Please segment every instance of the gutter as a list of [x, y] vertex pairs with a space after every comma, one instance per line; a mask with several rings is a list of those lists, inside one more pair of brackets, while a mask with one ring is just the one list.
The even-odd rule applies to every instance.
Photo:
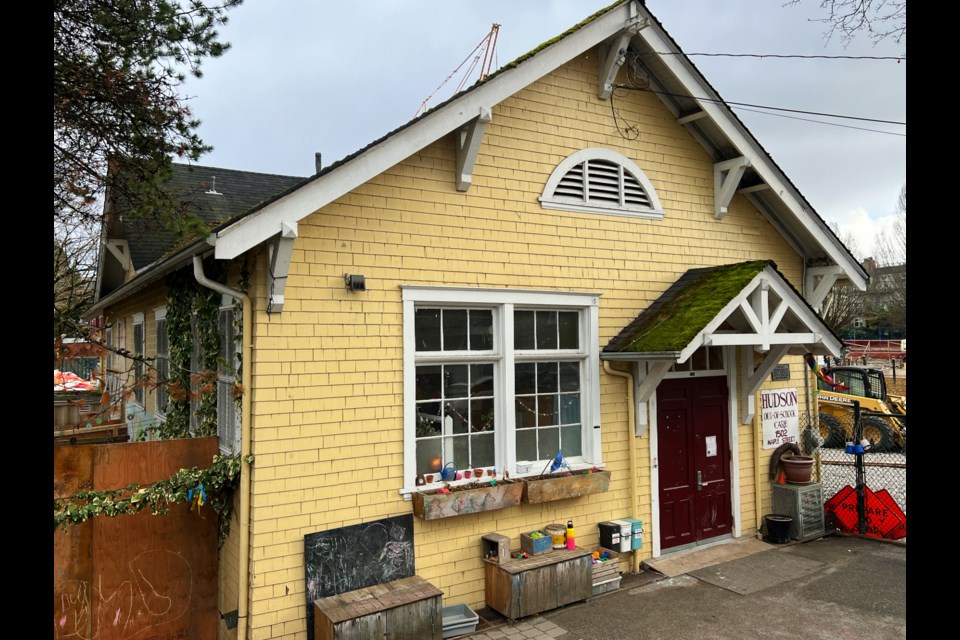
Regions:
[[116, 289], [103, 298], [99, 298], [84, 314], [84, 319], [91, 319], [101, 314], [105, 308], [148, 286], [170, 273], [177, 270], [188, 263], [189, 259], [210, 248], [206, 238], [192, 244], [181, 251], [168, 258], [162, 258], [135, 274], [134, 278]]
[[[633, 518], [638, 518], [639, 514], [637, 509], [639, 493], [638, 488], [638, 477], [636, 443], [635, 441], [636, 423], [634, 393], [634, 377], [632, 373], [613, 369], [608, 360], [602, 360], [603, 370], [608, 374], [625, 379], [627, 386], [628, 418], [627, 423], [627, 439], [629, 454], [629, 463], [631, 503], [629, 512]], [[634, 550], [632, 556], [632, 573], [639, 573], [640, 567], [640, 560], [638, 550]]]
[[252, 360], [252, 310], [249, 297], [244, 293], [208, 279], [204, 274], [201, 255], [193, 255], [194, 279], [201, 285], [240, 301], [242, 318], [242, 382], [243, 390], [241, 412], [241, 465], [240, 488], [240, 541], [238, 613], [237, 640], [245, 640], [246, 636], [249, 599], [249, 561], [251, 481], [250, 476], [251, 470], [248, 460], [251, 450], [251, 402]]

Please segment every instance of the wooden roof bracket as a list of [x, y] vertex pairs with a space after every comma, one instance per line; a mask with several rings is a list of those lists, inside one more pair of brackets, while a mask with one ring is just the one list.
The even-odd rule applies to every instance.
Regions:
[[648, 424], [648, 407], [650, 399], [667, 372], [675, 361], [653, 361], [645, 363], [638, 363], [637, 388], [635, 399], [637, 405], [635, 414], [636, 418], [635, 435], [642, 436], [646, 431]]
[[125, 271], [129, 271], [133, 270], [132, 260], [127, 240], [123, 239], [111, 239], [106, 241], [105, 245], [108, 250], [118, 261], [121, 267]]
[[715, 218], [721, 220], [726, 215], [729, 204], [738, 187], [746, 168], [750, 166], [750, 161], [744, 157], [740, 157], [714, 163], [714, 184]]
[[281, 232], [272, 243], [268, 245], [269, 266], [268, 281], [268, 293], [266, 310], [268, 314], [281, 313], [284, 305], [284, 297], [286, 281], [288, 276], [294, 242], [298, 235], [297, 223], [292, 221], [281, 221]]
[[742, 383], [740, 391], [741, 424], [748, 424], [753, 421], [756, 409], [755, 402], [755, 396], [761, 386], [784, 355], [788, 353], [790, 345], [776, 345], [766, 353], [760, 363], [755, 366], [755, 347], [748, 345], [739, 347], [740, 355], [741, 377]]
[[838, 265], [832, 265], [830, 266], [808, 267], [805, 276], [805, 290], [807, 292], [807, 301], [812, 307], [819, 310], [821, 305], [841, 274], [843, 276], [843, 269]]
[[614, 88], [614, 82], [619, 71], [626, 59], [626, 54], [631, 38], [636, 35], [642, 29], [649, 26], [649, 20], [636, 15], [636, 7], [631, 4], [631, 14], [623, 30], [609, 39], [605, 57], [601, 54], [598, 89], [598, 96], [602, 101], [610, 98]]
[[463, 192], [467, 191], [472, 183], [472, 173], [486, 127], [492, 120], [492, 113], [489, 107], [480, 107], [478, 117], [461, 127], [455, 134], [457, 161], [456, 173], [457, 179], [456, 190]]

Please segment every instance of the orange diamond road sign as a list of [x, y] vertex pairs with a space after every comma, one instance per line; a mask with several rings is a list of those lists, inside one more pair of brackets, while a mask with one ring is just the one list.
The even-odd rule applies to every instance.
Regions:
[[874, 493], [900, 521], [900, 524], [889, 531], [886, 537], [893, 539], [900, 539], [906, 537], [906, 516], [889, 492], [885, 489], [882, 489]]
[[[869, 536], [896, 539], [906, 537], [906, 516], [889, 493], [885, 489], [875, 493], [868, 487], [864, 487], [865, 505], [864, 513], [866, 522], [865, 533]], [[833, 514], [838, 527], [843, 531], [855, 533], [859, 531], [857, 509], [857, 493], [849, 484], [824, 504], [825, 511]]]
[[829, 500], [825, 503], [824, 507], [826, 513], [832, 513], [837, 526], [841, 531], [848, 532], [855, 532], [857, 529], [856, 493], [852, 487], [848, 485], [843, 488]]

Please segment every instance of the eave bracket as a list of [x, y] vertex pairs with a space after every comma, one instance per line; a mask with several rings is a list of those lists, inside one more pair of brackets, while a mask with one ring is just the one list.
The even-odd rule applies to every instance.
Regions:
[[714, 184], [715, 218], [719, 220], [725, 217], [731, 200], [738, 187], [746, 168], [750, 166], [750, 162], [744, 156], [714, 163]]
[[280, 233], [269, 247], [269, 255], [268, 294], [266, 310], [268, 314], [279, 313], [283, 311], [286, 281], [288, 276], [294, 242], [298, 234], [297, 223], [292, 221], [282, 221]]
[[635, 16], [630, 19], [625, 29], [610, 39], [606, 55], [601, 61], [598, 89], [598, 97], [603, 100], [609, 99], [614, 89], [614, 83], [619, 70], [626, 60], [626, 53], [628, 49], [630, 40], [635, 35], [643, 28], [649, 25], [649, 20]]
[[479, 116], [462, 127], [455, 134], [457, 158], [456, 177], [457, 182], [456, 187], [458, 191], [466, 192], [472, 184], [472, 176], [473, 170], [486, 127], [492, 120], [491, 109], [481, 106]]

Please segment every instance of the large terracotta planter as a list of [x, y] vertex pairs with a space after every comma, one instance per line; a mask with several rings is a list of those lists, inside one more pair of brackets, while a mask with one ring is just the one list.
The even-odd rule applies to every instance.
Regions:
[[483, 484], [475, 488], [465, 489], [455, 489], [451, 493], [443, 494], [432, 492], [419, 492], [412, 495], [414, 515], [427, 520], [431, 520], [512, 507], [520, 504], [524, 485], [520, 482], [500, 482], [495, 485]]
[[786, 483], [792, 483], [805, 484], [810, 482], [812, 477], [812, 469], [815, 461], [813, 457], [807, 456], [794, 456], [781, 457], [780, 462], [783, 466], [785, 475]]
[[612, 472], [606, 471], [582, 471], [566, 475], [560, 474], [529, 479], [524, 481], [523, 502], [528, 503], [540, 503], [604, 492], [608, 490]]

